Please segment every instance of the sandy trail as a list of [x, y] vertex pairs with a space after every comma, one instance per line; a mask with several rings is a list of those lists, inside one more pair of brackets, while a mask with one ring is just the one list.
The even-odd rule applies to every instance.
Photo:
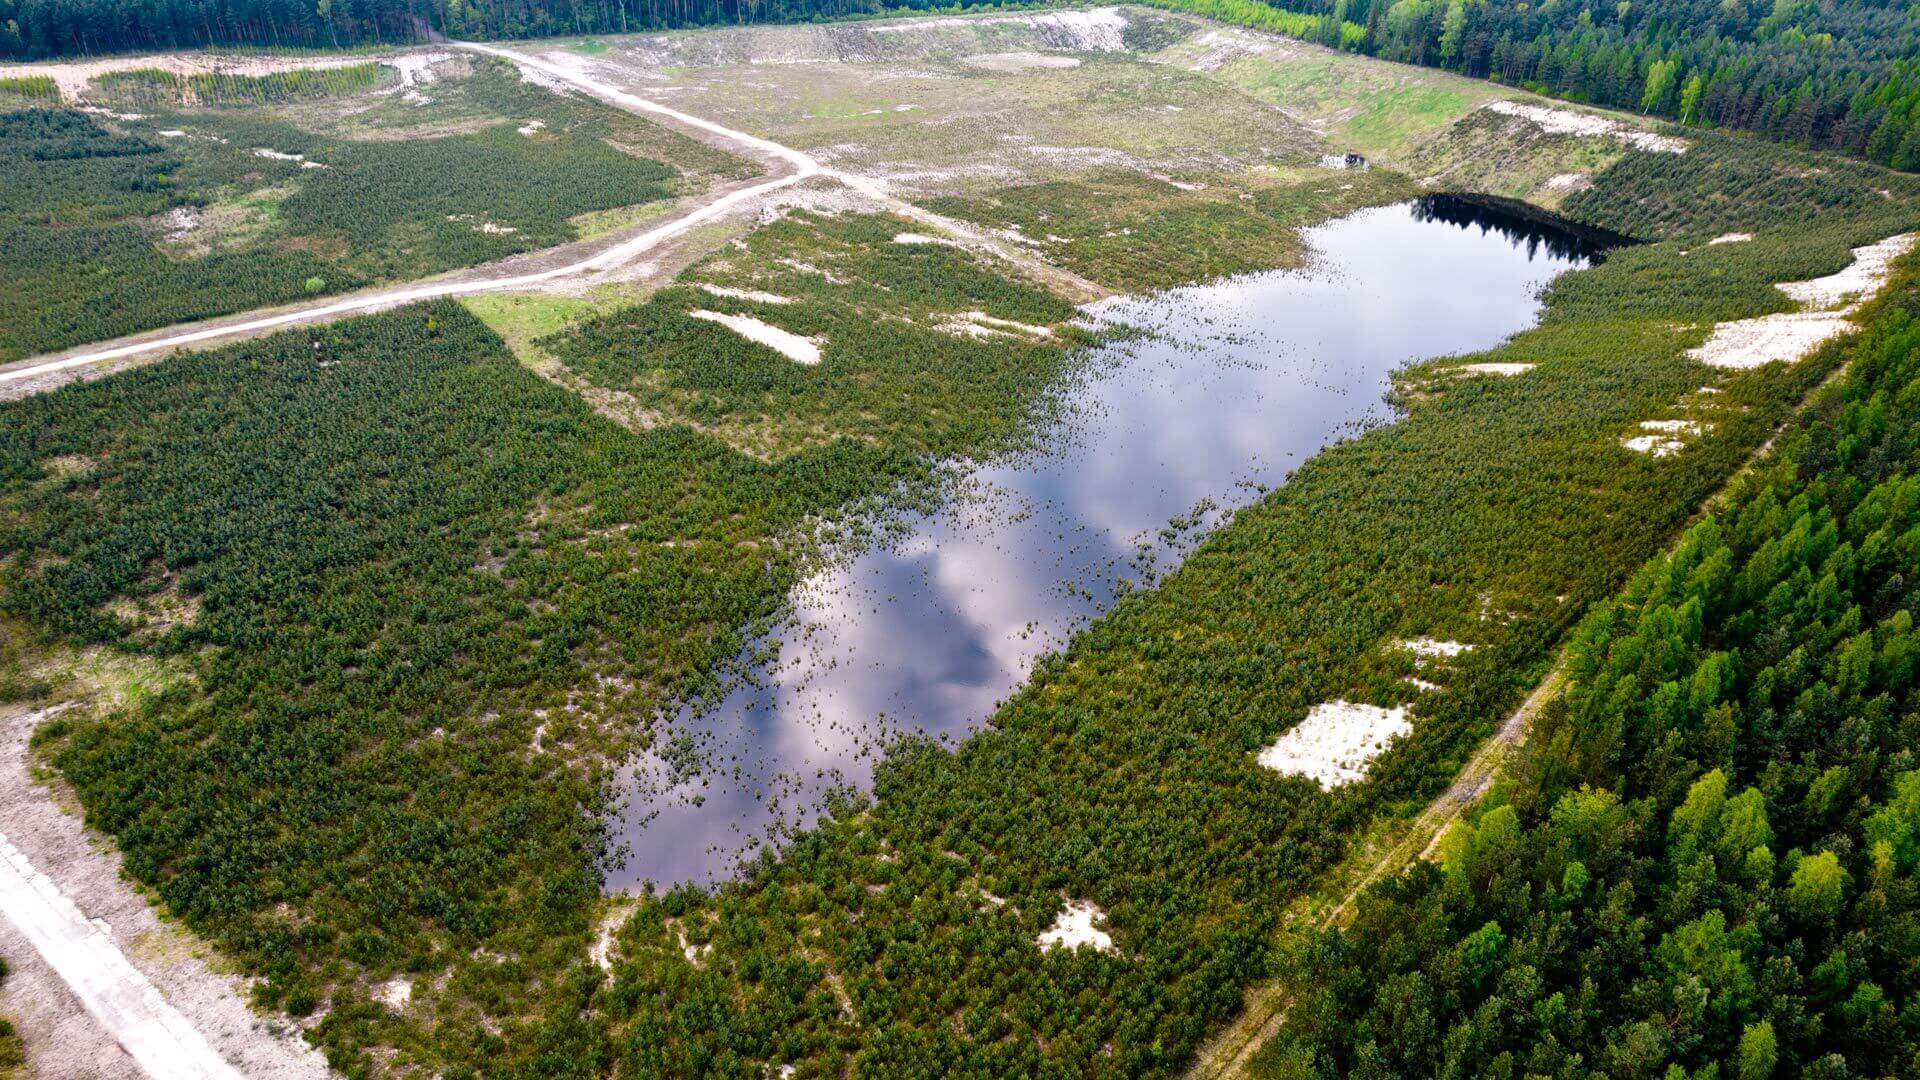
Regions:
[[211, 970], [195, 955], [202, 946], [178, 928], [160, 921], [144, 898], [120, 879], [118, 854], [91, 841], [79, 818], [63, 812], [29, 773], [28, 739], [36, 726], [56, 710], [0, 712], [0, 914], [0, 952], [12, 968], [0, 1001], [18, 1025], [28, 1049], [30, 1075], [47, 1078], [126, 1077], [302, 1080], [330, 1075], [321, 1056], [291, 1030], [252, 1013], [235, 982]]
[[[891, 212], [942, 231], [973, 251], [1004, 261], [1078, 303], [1110, 295], [1110, 290], [1037, 258], [970, 225], [921, 208], [888, 193], [879, 181], [826, 168], [810, 154], [632, 94], [573, 66], [560, 64], [516, 50], [475, 43], [452, 43], [455, 47], [505, 59], [524, 69], [563, 82], [623, 110], [646, 116], [762, 162], [773, 174], [756, 182], [720, 188], [659, 224], [579, 258], [523, 273], [500, 274], [500, 266], [542, 261], [542, 252], [409, 285], [380, 288], [329, 300], [134, 335], [119, 342], [0, 365], [0, 399], [9, 384], [26, 383], [16, 389], [31, 393], [57, 385], [48, 375], [221, 339], [256, 335], [280, 329], [432, 299], [535, 287], [620, 267], [701, 225], [753, 204], [778, 191], [818, 176], [832, 179]], [[564, 245], [549, 252], [576, 251], [580, 245]]]

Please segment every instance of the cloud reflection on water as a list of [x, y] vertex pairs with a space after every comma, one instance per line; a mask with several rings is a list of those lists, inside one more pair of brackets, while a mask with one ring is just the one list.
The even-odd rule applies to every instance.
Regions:
[[[1149, 329], [1151, 336], [1106, 347], [1041, 451], [975, 467], [964, 496], [934, 514], [910, 517], [906, 539], [828, 570], [799, 587], [776, 667], [733, 691], [710, 714], [682, 719], [714, 767], [707, 777], [667, 786], [665, 762], [651, 757], [636, 764], [632, 799], [616, 829], [631, 854], [608, 885], [720, 880], [773, 822], [803, 823], [813, 804], [835, 784], [867, 785], [878, 744], [899, 730], [961, 738], [1022, 682], [1036, 659], [1112, 603], [1143, 541], [1155, 548], [1166, 524], [1209, 499], [1223, 511], [1248, 504], [1322, 447], [1366, 420], [1387, 418], [1381, 400], [1390, 372], [1409, 361], [1487, 348], [1535, 322], [1544, 283], [1581, 262], [1564, 247], [1444, 220], [1409, 204], [1367, 210], [1307, 232], [1315, 263], [1304, 272], [1269, 272], [1095, 305], [1089, 316]], [[1162, 572], [1177, 553], [1160, 551]]]

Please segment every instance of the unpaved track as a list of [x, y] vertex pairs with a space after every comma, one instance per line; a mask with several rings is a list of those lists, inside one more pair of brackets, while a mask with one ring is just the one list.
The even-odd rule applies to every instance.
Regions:
[[80, 820], [62, 810], [29, 772], [28, 741], [33, 729], [57, 709], [0, 711], [0, 941], [0, 951], [11, 968], [0, 1002], [18, 1026], [28, 1049], [30, 1075], [43, 1078], [148, 1076], [165, 1080], [236, 1080], [240, 1077], [297, 1080], [329, 1076], [324, 1060], [297, 1033], [251, 1012], [237, 983], [215, 972], [194, 954], [203, 947], [186, 933], [160, 921], [144, 898], [121, 880], [119, 854], [91, 840]]
[[[972, 227], [891, 196], [879, 182], [827, 169], [808, 153], [634, 95], [572, 66], [557, 64], [521, 51], [476, 43], [454, 43], [454, 47], [494, 56], [571, 85], [615, 107], [653, 119], [758, 161], [771, 170], [768, 178], [723, 187], [640, 232], [606, 245], [568, 245], [412, 284], [374, 289], [341, 297], [133, 335], [118, 342], [89, 346], [0, 366], [0, 399], [52, 388], [64, 381], [60, 374], [228, 338], [255, 336], [276, 330], [433, 299], [497, 291], [528, 289], [620, 267], [698, 226], [755, 203], [780, 190], [816, 177], [829, 177], [890, 211], [945, 232], [964, 247], [1004, 261], [1077, 303], [1101, 298], [1111, 291]], [[580, 258], [555, 260], [554, 255], [576, 253], [591, 250]], [[532, 262], [537, 268], [514, 272]]]
[[[1343, 899], [1317, 922], [1317, 929], [1326, 930], [1344, 920], [1365, 888], [1380, 878], [1399, 871], [1431, 853], [1449, 828], [1487, 792], [1511, 749], [1523, 742], [1534, 715], [1561, 690], [1563, 668], [1558, 664], [1469, 759], [1450, 786], [1413, 819], [1406, 835], [1367, 869]], [[1194, 1080], [1243, 1076], [1255, 1053], [1277, 1033], [1284, 1021], [1289, 1000], [1282, 985], [1271, 983], [1249, 989], [1240, 1015], [1202, 1048], [1187, 1076]]]

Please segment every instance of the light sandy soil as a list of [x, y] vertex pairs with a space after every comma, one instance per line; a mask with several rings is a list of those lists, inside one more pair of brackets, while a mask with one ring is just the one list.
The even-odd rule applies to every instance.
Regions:
[[1523, 374], [1533, 369], [1536, 365], [1529, 363], [1484, 362], [1461, 365], [1452, 370], [1466, 374], [1479, 375], [1493, 375], [1507, 377]]
[[244, 1002], [245, 985], [208, 967], [208, 948], [175, 925], [160, 921], [147, 901], [120, 877], [120, 856], [59, 806], [54, 791], [36, 782], [29, 771], [28, 738], [49, 711], [0, 710], [0, 855], [0, 952], [13, 968], [0, 1003], [19, 1025], [35, 1077], [238, 1077], [285, 1079], [330, 1076], [322, 1057], [286, 1025], [255, 1015]]
[[720, 324], [744, 338], [771, 348], [797, 363], [812, 366], [821, 362], [822, 357], [819, 340], [802, 336], [749, 316], [725, 314], [704, 310], [693, 310], [688, 313], [690, 317]]
[[1037, 936], [1036, 943], [1044, 952], [1059, 948], [1076, 949], [1086, 945], [1100, 952], [1114, 952], [1112, 937], [1096, 925], [1105, 921], [1105, 913], [1091, 902], [1070, 900], [1063, 908], [1050, 928]]
[[1485, 105], [1486, 110], [1524, 119], [1549, 134], [1613, 138], [1640, 150], [1677, 154], [1685, 153], [1689, 145], [1685, 140], [1641, 130], [1607, 117], [1561, 108], [1527, 104], [1509, 100], [1498, 100]]
[[90, 82], [99, 75], [120, 71], [143, 69], [163, 69], [182, 76], [214, 73], [255, 77], [292, 70], [321, 70], [360, 65], [378, 59], [384, 63], [392, 63], [390, 59], [367, 56], [270, 58], [198, 53], [173, 53], [156, 55], [122, 56], [85, 60], [47, 61], [17, 64], [0, 64], [0, 78], [44, 76], [53, 78], [64, 100], [69, 102], [83, 100], [88, 96]]
[[1854, 249], [1854, 262], [1838, 273], [1809, 281], [1781, 283], [1776, 287], [1802, 305], [1803, 310], [1718, 323], [1708, 341], [1688, 351], [1690, 356], [1712, 366], [1744, 370], [1777, 361], [1798, 362], [1826, 342], [1853, 329], [1852, 316], [1886, 283], [1894, 260], [1912, 247], [1918, 234], [1907, 233]]
[[1369, 762], [1385, 749], [1391, 740], [1412, 731], [1406, 706], [1387, 708], [1338, 700], [1314, 706], [1303, 720], [1258, 754], [1258, 764], [1284, 774], [1306, 776], [1328, 789], [1364, 780]]
[[757, 290], [733, 288], [706, 283], [697, 283], [697, 287], [711, 295], [726, 298], [731, 298], [772, 305], [787, 305], [795, 302], [794, 298]]

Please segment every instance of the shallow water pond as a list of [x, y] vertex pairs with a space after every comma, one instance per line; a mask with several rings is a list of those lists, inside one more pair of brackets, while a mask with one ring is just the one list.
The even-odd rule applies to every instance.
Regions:
[[1148, 331], [1100, 348], [1083, 374], [1062, 389], [1062, 415], [1034, 452], [968, 465], [955, 495], [940, 511], [899, 522], [901, 540], [854, 555], [802, 584], [793, 598], [793, 617], [774, 633], [780, 652], [704, 715], [681, 717], [674, 751], [636, 762], [615, 833], [626, 849], [625, 865], [609, 875], [609, 887], [721, 880], [774, 830], [803, 823], [835, 785], [865, 786], [888, 739], [906, 730], [957, 741], [981, 722], [1023, 681], [1035, 660], [1113, 603], [1123, 589], [1152, 581], [1234, 508], [1249, 504], [1329, 442], [1392, 417], [1382, 400], [1392, 372], [1410, 361], [1487, 348], [1536, 321], [1543, 285], [1598, 254], [1587, 238], [1456, 200], [1427, 200], [1363, 211], [1307, 232], [1316, 257], [1307, 271], [1261, 273], [1092, 306], [1088, 319]]

